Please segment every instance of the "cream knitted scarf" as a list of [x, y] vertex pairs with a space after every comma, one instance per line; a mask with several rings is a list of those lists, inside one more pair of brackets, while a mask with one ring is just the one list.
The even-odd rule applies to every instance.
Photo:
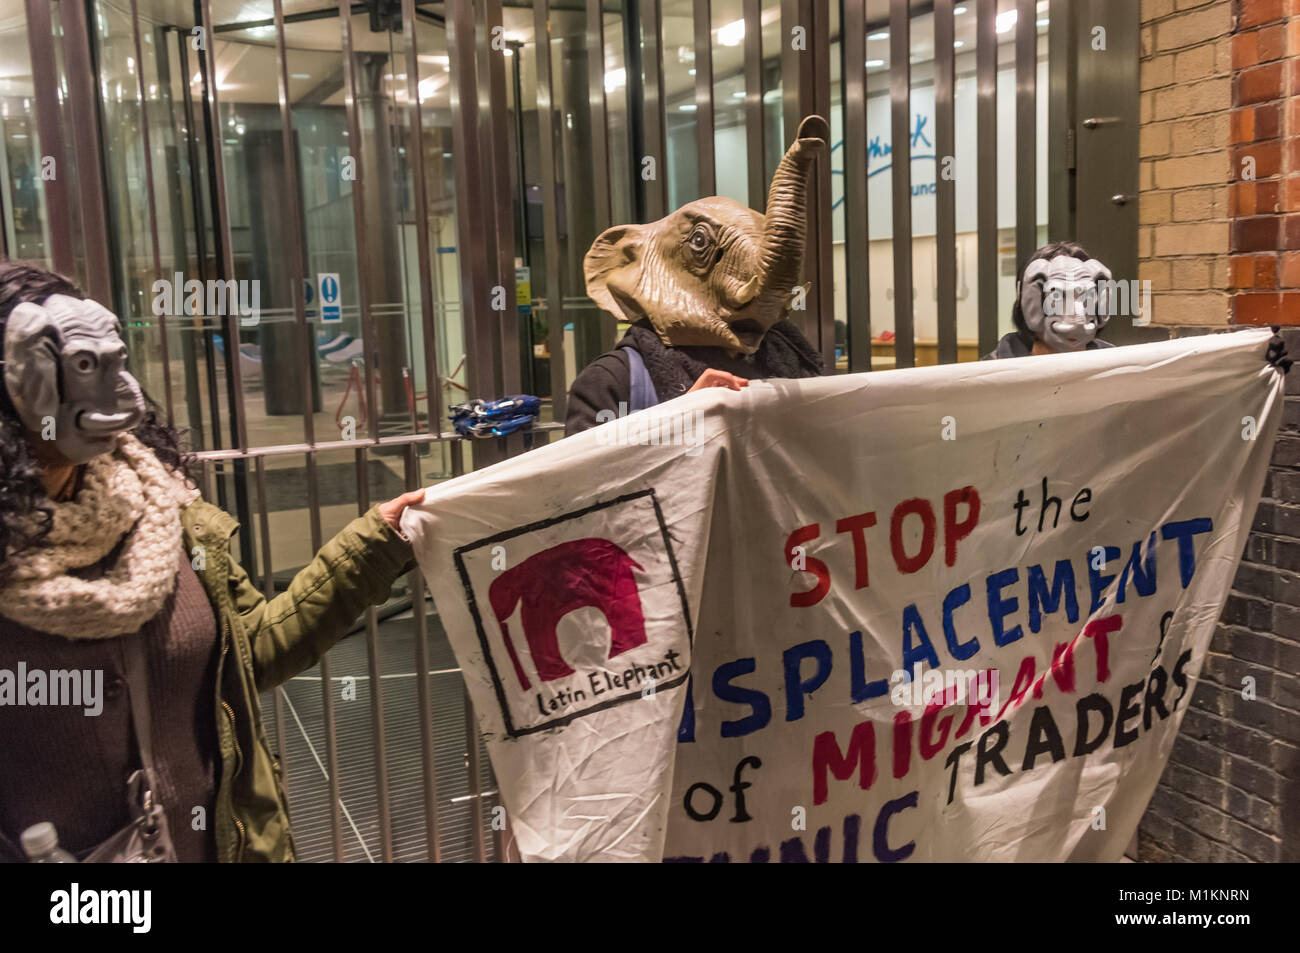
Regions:
[[[86, 464], [81, 489], [72, 501], [53, 503], [52, 531], [37, 545], [5, 560], [12, 563], [12, 572], [0, 591], [0, 614], [36, 630], [76, 639], [108, 638], [136, 632], [158, 612], [174, 587], [182, 535], [180, 510], [199, 494], [160, 462], [151, 451], [129, 434], [120, 437], [115, 451], [99, 455]], [[120, 542], [124, 544], [111, 569], [99, 579], [80, 579], [67, 571], [94, 565], [110, 554]]]

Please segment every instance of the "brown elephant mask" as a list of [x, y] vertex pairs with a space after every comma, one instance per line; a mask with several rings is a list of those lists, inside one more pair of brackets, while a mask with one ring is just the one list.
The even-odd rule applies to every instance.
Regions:
[[813, 115], [802, 120], [796, 138], [778, 166], [769, 191], [766, 216], [725, 197], [716, 196], [693, 201], [655, 223], [610, 227], [595, 240], [584, 259], [587, 293], [597, 304], [617, 317], [633, 323], [645, 318], [668, 346], [718, 346], [748, 354], [755, 353], [768, 329], [787, 316], [800, 279], [805, 238], [808, 171], [829, 138], [829, 127], [822, 117]]

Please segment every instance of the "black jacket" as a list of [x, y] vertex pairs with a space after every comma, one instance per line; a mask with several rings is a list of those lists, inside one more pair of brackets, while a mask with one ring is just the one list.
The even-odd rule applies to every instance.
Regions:
[[649, 327], [634, 324], [614, 349], [595, 359], [578, 374], [569, 392], [565, 425], [566, 436], [598, 425], [597, 415], [604, 410], [618, 416], [621, 402], [626, 413], [631, 393], [631, 373], [626, 349], [633, 348], [640, 354], [653, 383], [660, 403], [686, 393], [702, 373], [709, 368], [719, 369], [747, 379], [819, 377], [823, 372], [821, 356], [793, 324], [783, 320], [768, 331], [757, 353], [751, 356], [738, 356], [716, 347], [667, 347]]
[[[983, 357], [982, 360], [987, 360], [1028, 356], [1032, 355], [1033, 340], [1017, 331], [1013, 331], [1004, 336], [993, 351]], [[1087, 344], [1087, 349], [1097, 349], [1116, 346], [1110, 342], [1099, 339], [1095, 339]]]

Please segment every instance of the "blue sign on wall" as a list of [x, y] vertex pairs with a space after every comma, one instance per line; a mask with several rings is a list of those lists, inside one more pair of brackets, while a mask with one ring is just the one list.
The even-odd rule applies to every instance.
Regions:
[[341, 322], [341, 303], [339, 273], [318, 273], [317, 277], [321, 306], [321, 319], [323, 323]]

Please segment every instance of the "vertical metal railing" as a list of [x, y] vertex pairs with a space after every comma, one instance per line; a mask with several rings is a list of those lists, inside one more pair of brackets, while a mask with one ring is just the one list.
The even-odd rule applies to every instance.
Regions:
[[393, 241], [397, 236], [371, 236], [366, 234], [366, 215], [367, 169], [363, 161], [362, 130], [357, 100], [356, 63], [352, 37], [351, 4], [346, 0], [339, 0], [339, 15], [343, 76], [343, 88], [351, 154], [355, 167], [355, 177], [351, 184], [354, 238], [357, 255], [357, 280], [363, 344], [363, 384], [366, 396], [367, 432], [372, 437], [379, 436], [378, 421], [379, 413], [374, 374], [377, 345], [372, 293], [386, 294], [389, 289], [372, 289], [365, 249], [372, 240]]
[[[441, 847], [439, 833], [434, 728], [431, 687], [429, 682], [431, 669], [428, 642], [428, 622], [425, 585], [421, 571], [417, 567], [408, 576], [416, 636], [415, 657], [417, 685], [417, 709], [420, 727], [420, 737], [423, 802], [425, 821], [427, 859], [435, 863], [441, 861]], [[407, 487], [422, 485], [417, 444], [411, 443], [406, 445], [405, 462], [405, 478]]]
[[998, 335], [998, 270], [999, 244], [997, 210], [997, 36], [996, 32], [997, 0], [975, 0], [977, 21], [976, 79], [977, 87], [977, 230], [978, 338], [980, 353], [986, 353], [996, 346]]
[[945, 165], [955, 166], [955, 68], [953, 0], [936, 0], [934, 7], [935, 87], [936, 203], [936, 260], [937, 346], [939, 363], [955, 363], [958, 358], [958, 343], [956, 283], [956, 175], [945, 173]]
[[911, 158], [911, 117], [910, 16], [908, 0], [890, 0], [890, 74], [892, 210], [893, 232], [892, 237], [896, 367], [910, 367], [915, 365], [914, 307], [912, 253]]
[[1016, 183], [1016, 263], [1022, 263], [1037, 247], [1037, 152], [1039, 140], [1036, 127], [1037, 103], [1037, 49], [1036, 0], [1016, 0], [1015, 45]]
[[436, 326], [433, 275], [433, 256], [429, 233], [429, 199], [424, 157], [423, 113], [419, 89], [420, 73], [415, 18], [414, 0], [402, 0], [403, 33], [406, 41], [406, 62], [409, 135], [407, 149], [411, 170], [417, 234], [417, 263], [419, 271], [420, 310], [424, 349], [426, 388], [427, 432], [439, 433], [442, 416], [442, 406], [438, 359], [440, 351]]
[[712, 0], [695, 0], [693, 7], [696, 126], [696, 140], [699, 195], [711, 197], [716, 191], [715, 125], [713, 92], [714, 88], [711, 23], [712, 15]]
[[852, 373], [868, 371], [872, 369], [870, 279], [869, 258], [870, 252], [867, 163], [866, 0], [845, 0], [842, 24], [843, 50], [843, 81], [842, 110], [844, 137], [844, 208], [847, 338], [849, 355], [848, 370]]
[[[646, 199], [645, 217], [647, 221], [659, 219], [668, 213], [668, 177], [670, 173], [668, 158], [663, 56], [661, 4], [659, 0], [638, 0], [639, 24], [627, 24], [628, 30], [638, 25], [641, 41], [641, 57], [645, 156], [652, 157], [656, 165], [654, 176], [646, 181], [643, 177]], [[629, 61], [628, 70], [633, 69], [633, 63]], [[637, 156], [638, 164], [643, 160], [643, 156]]]
[[543, 245], [546, 270], [545, 287], [546, 296], [547, 346], [550, 357], [550, 384], [553, 420], [564, 421], [566, 412], [566, 392], [568, 384], [564, 340], [565, 316], [564, 300], [565, 284], [565, 266], [561, 259], [556, 151], [560, 133], [557, 128], [552, 66], [549, 0], [534, 0], [534, 24], [538, 126], [543, 214]]
[[[586, 49], [587, 53], [588, 105], [590, 117], [594, 222], [596, 236], [614, 224], [612, 220], [612, 192], [605, 81], [605, 42], [603, 0], [586, 0]], [[597, 354], [614, 346], [617, 324], [614, 317], [598, 310], [594, 319], [596, 325], [594, 334], [588, 333], [582, 336], [595, 342]]]
[[[140, 105], [141, 145], [143, 156], [150, 239], [151, 262], [155, 276], [162, 275], [161, 257], [150, 132], [149, 113], [149, 100], [144, 78], [145, 71], [139, 25], [138, 1], [131, 0], [129, 10], [132, 33], [132, 45], [136, 64], [137, 95]], [[167, 425], [174, 425], [174, 407], [173, 390], [170, 372], [170, 356], [166, 308], [158, 317], [160, 356], [163, 369], [164, 403]]]
[[[495, 367], [495, 387], [486, 392], [494, 396], [519, 393], [521, 383], [520, 337], [515, 275], [515, 234], [509, 134], [509, 112], [506, 90], [505, 46], [494, 43], [493, 37], [504, 36], [502, 0], [478, 0], [483, 29], [478, 40], [479, 135], [489, 164], [485, 174], [477, 172], [488, 187], [483, 196], [490, 220], [485, 252], [492, 287], [504, 290], [502, 307], [493, 307], [491, 313], [495, 321], [497, 343], [492, 355]], [[474, 222], [466, 222], [476, 231]]]
[[767, 193], [767, 174], [766, 170], [763, 95], [762, 0], [743, 0], [744, 32], [744, 53], [746, 155], [749, 205], [760, 212], [765, 212]]
[[[217, 278], [236, 279], [228, 209], [223, 151], [220, 130], [220, 114], [215, 53], [215, 38], [210, 0], [201, 0], [201, 35], [204, 39], [199, 57], [199, 71], [205, 95], [204, 106], [210, 173], [211, 202], [215, 213], [215, 237], [218, 245]], [[226, 363], [228, 408], [231, 419], [234, 445], [242, 450], [248, 447], [241, 363], [237, 357], [239, 353], [239, 320], [227, 313], [222, 323], [226, 351], [230, 358]], [[213, 433], [220, 431], [214, 403]], [[210, 375], [214, 363], [209, 355]]]
[[[103, 152], [98, 116], [99, 100], [97, 79], [88, 68], [68, 69], [64, 107], [71, 111], [73, 140], [78, 164], [86, 173], [77, 177], [77, 195], [84, 262], [84, 291], [107, 306], [114, 301], [113, 280], [115, 272], [110, 263], [110, 238], [107, 227], [105, 187], [101, 159]], [[76, 55], [75, 51], [90, 49], [85, 3], [64, 2], [59, 5], [65, 61]]]
[[[392, 837], [391, 800], [383, 706], [382, 662], [377, 610], [372, 606], [365, 609], [365, 625], [367, 656], [367, 667], [370, 689], [370, 708], [375, 779], [377, 794], [378, 820], [382, 860], [392, 862], [394, 858]], [[368, 463], [368, 448], [360, 447], [355, 450], [358, 506], [358, 515], [364, 514], [370, 507]]]

